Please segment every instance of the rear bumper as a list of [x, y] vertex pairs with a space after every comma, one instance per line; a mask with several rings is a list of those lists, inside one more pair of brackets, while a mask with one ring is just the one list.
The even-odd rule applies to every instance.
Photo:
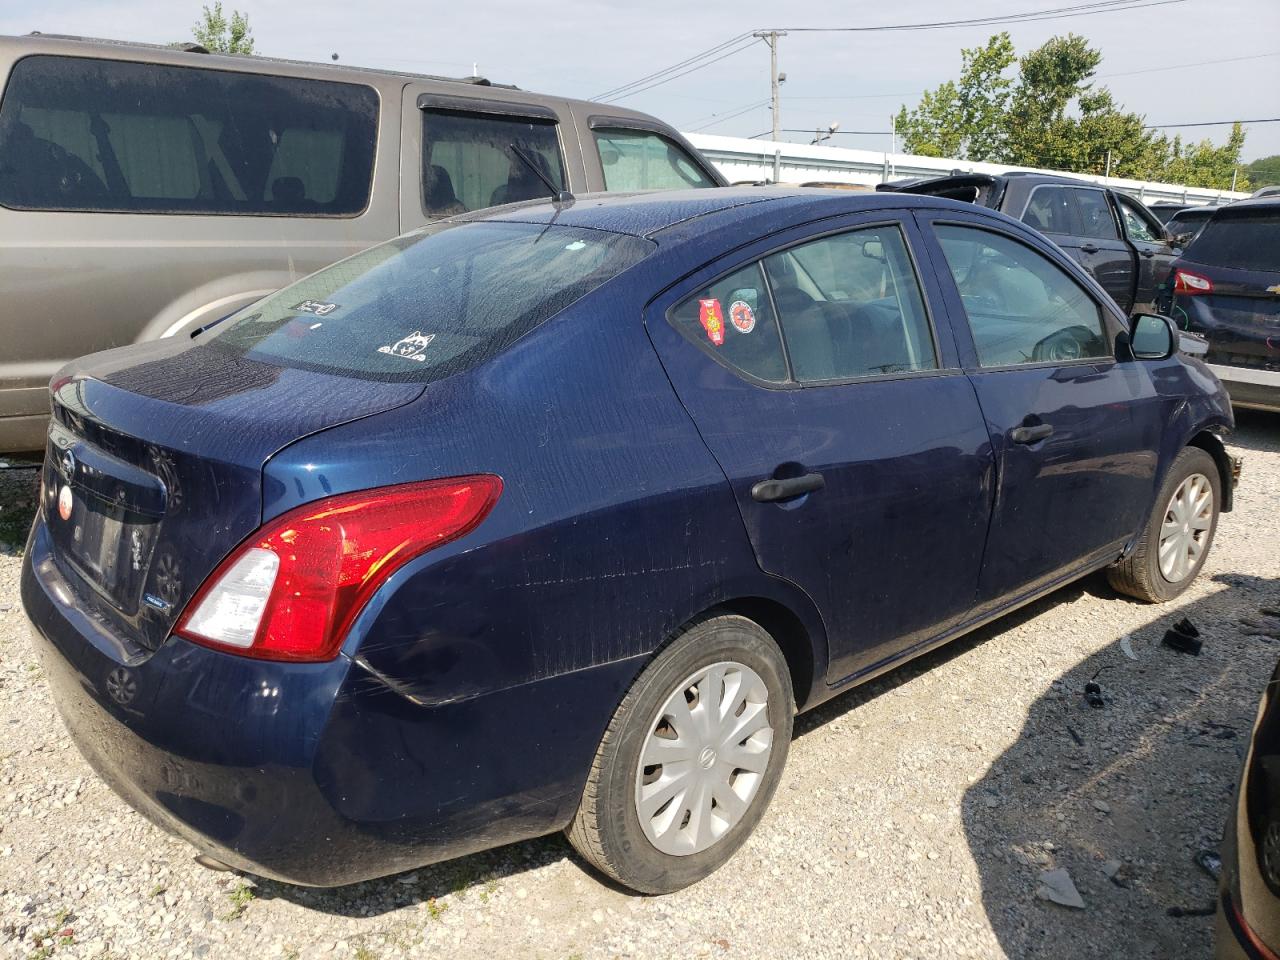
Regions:
[[[561, 829], [573, 816], [599, 735], [636, 667], [627, 660], [455, 702], [417, 705], [345, 655], [322, 665], [276, 663], [224, 654], [172, 637], [151, 653], [112, 636], [77, 607], [75, 594], [52, 560], [42, 525], [36, 524], [24, 562], [21, 596], [55, 703], [74, 742], [95, 771], [136, 810], [201, 851], [244, 871], [302, 885], [335, 886], [385, 875]], [[557, 742], [577, 739], [581, 747], [557, 751]]]
[[1280, 370], [1273, 371], [1264, 369], [1209, 363], [1209, 367], [1228, 390], [1233, 405], [1242, 407], [1280, 412]]

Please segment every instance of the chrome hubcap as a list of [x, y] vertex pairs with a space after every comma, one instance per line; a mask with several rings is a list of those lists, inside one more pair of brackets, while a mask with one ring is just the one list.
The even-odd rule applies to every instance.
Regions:
[[751, 668], [735, 662], [720, 662], [697, 671], [673, 692], [651, 722], [637, 769], [635, 801], [638, 818], [648, 840], [662, 853], [681, 856], [697, 853], [710, 847], [741, 820], [755, 796], [768, 765], [774, 733], [768, 718], [768, 690], [762, 678]]
[[1192, 474], [1180, 484], [1167, 506], [1159, 537], [1158, 557], [1161, 573], [1166, 580], [1172, 583], [1180, 582], [1186, 578], [1199, 560], [1205, 548], [1213, 519], [1214, 504], [1212, 487], [1207, 477], [1201, 474]]

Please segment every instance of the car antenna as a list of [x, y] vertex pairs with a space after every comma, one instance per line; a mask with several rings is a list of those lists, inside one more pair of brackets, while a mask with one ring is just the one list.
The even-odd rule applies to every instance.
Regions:
[[570, 191], [558, 188], [527, 154], [513, 142], [509, 148], [539, 179], [546, 187], [549, 192], [553, 202], [558, 207], [575, 203], [575, 197]]

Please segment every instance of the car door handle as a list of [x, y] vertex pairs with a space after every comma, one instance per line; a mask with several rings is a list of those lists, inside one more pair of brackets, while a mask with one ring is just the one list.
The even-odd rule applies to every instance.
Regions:
[[1092, 254], [1098, 253], [1100, 248], [1092, 243], [1086, 243], [1081, 245], [1080, 249], [1085, 253]]
[[1032, 426], [1020, 426], [1012, 429], [1009, 434], [1011, 441], [1020, 444], [1030, 444], [1049, 437], [1054, 431], [1052, 424], [1039, 424]]
[[1155, 251], [1146, 249], [1140, 250], [1140, 252], [1143, 256], [1149, 259], [1155, 256]]
[[770, 479], [757, 482], [751, 489], [752, 498], [758, 502], [770, 502], [789, 499], [823, 489], [825, 485], [825, 479], [821, 473], [810, 473], [799, 477], [780, 479]]

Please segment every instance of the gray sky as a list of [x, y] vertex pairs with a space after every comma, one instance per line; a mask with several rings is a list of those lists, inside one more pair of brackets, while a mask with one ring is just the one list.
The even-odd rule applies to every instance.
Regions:
[[[344, 63], [455, 75], [469, 74], [474, 61], [489, 78], [539, 91], [588, 98], [680, 61], [747, 30], [788, 26], [852, 26], [981, 17], [1073, 5], [1081, 0], [917, 0], [881, 5], [814, 0], [797, 5], [715, 0], [613, 4], [572, 0], [551, 4], [490, 0], [445, 4], [408, 0], [223, 0], [249, 14], [259, 53], [326, 62], [335, 51]], [[1000, 29], [1009, 29], [1020, 53], [1059, 33], [1081, 33], [1105, 54], [1099, 74], [1120, 103], [1156, 124], [1280, 117], [1280, 0], [1187, 0], [1181, 3], [1122, 12], [1011, 25], [881, 34], [793, 34], [780, 41], [780, 68], [789, 75], [783, 90], [783, 127], [810, 128], [838, 121], [845, 130], [888, 130], [889, 116], [924, 90], [958, 74], [961, 48], [977, 46]], [[621, 103], [659, 115], [682, 129], [747, 137], [770, 129], [767, 105], [704, 128], [718, 117], [768, 99], [768, 49], [762, 43]], [[156, 42], [188, 39], [200, 10], [200, 0], [0, 0], [0, 34], [22, 34], [34, 30]], [[1280, 123], [1249, 126], [1244, 159], [1280, 153]], [[840, 136], [835, 144], [885, 150], [888, 136]], [[1229, 127], [1181, 130], [1185, 139], [1224, 139]], [[1253, 58], [1200, 66], [1188, 64], [1242, 57]], [[808, 142], [803, 134], [783, 138]]]

